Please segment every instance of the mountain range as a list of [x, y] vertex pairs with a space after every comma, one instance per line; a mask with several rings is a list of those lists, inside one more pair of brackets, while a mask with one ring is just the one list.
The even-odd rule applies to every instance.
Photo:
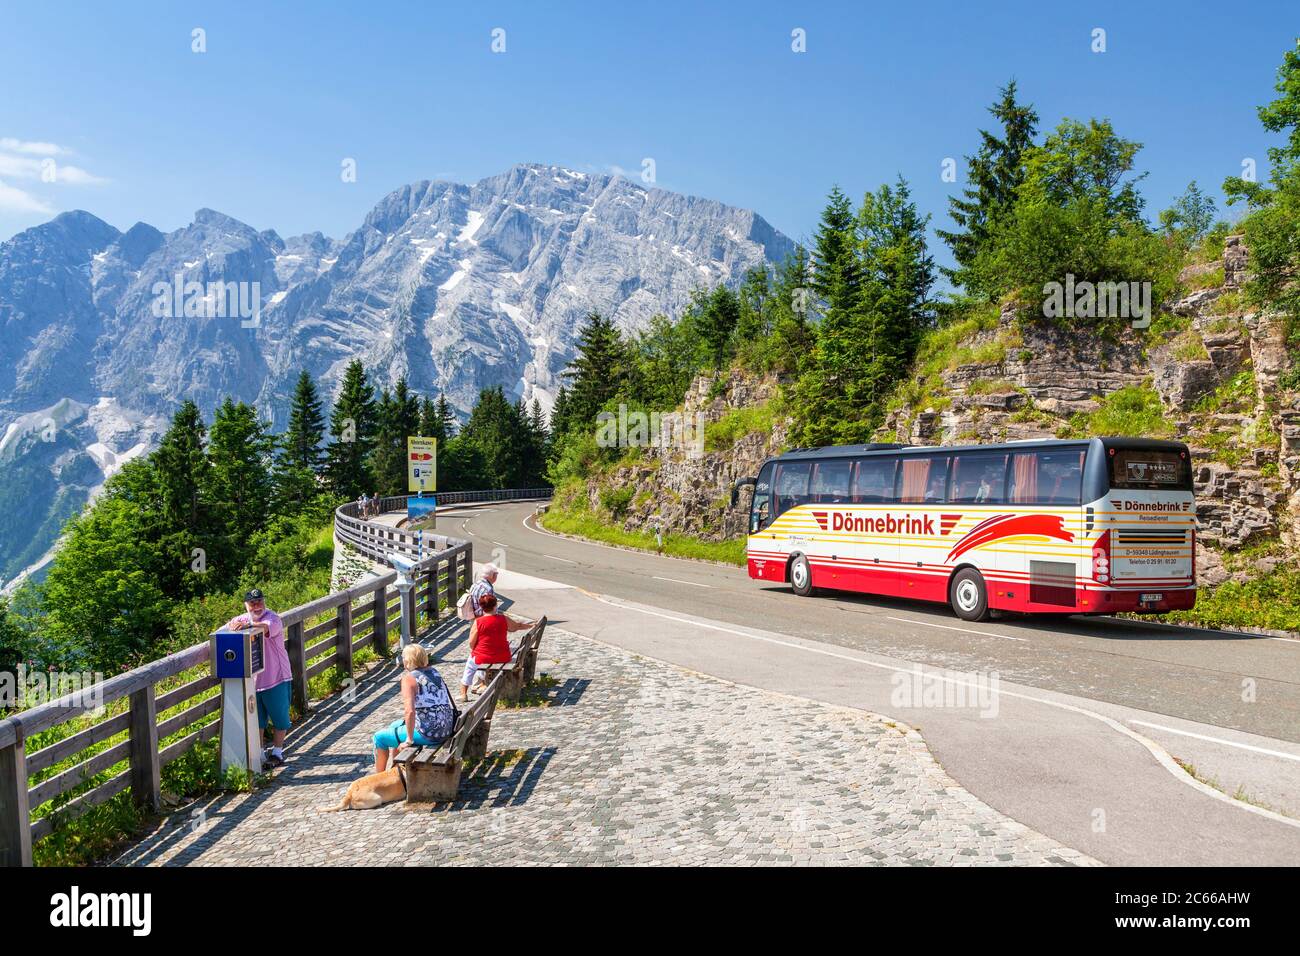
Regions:
[[379, 202], [356, 230], [340, 240], [313, 233], [285, 239], [209, 209], [198, 210], [191, 224], [167, 234], [142, 222], [123, 232], [84, 211], [67, 212], [0, 245], [0, 501], [0, 580], [9, 579], [45, 555], [63, 525], [122, 463], [153, 448], [180, 401], [193, 398], [207, 416], [227, 395], [254, 404], [277, 431], [285, 424], [291, 388], [301, 369], [311, 372], [329, 397], [349, 360], [360, 357], [381, 386], [404, 376], [420, 394], [443, 394], [463, 417], [485, 385], [503, 385], [507, 395], [550, 408], [585, 314], [601, 310], [627, 331], [639, 329], [656, 313], [679, 314], [695, 289], [737, 283], [751, 267], [783, 260], [794, 244], [754, 212], [631, 182], [624, 177], [588, 174], [550, 165], [522, 164], [471, 185], [428, 180], [399, 188]]

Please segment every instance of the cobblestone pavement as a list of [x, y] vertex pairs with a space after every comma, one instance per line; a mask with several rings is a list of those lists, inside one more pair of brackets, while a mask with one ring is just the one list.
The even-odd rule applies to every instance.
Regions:
[[[1001, 815], [961, 788], [932, 759], [919, 734], [866, 714], [740, 687], [647, 659], [549, 627], [537, 668], [556, 682], [544, 690], [544, 705], [496, 710], [487, 758], [462, 778], [459, 801], [416, 812], [396, 803], [374, 810], [323, 814], [322, 808], [336, 804], [347, 784], [370, 769], [372, 731], [401, 715], [392, 667], [360, 681], [352, 700], [332, 699], [290, 741], [287, 764], [268, 786], [252, 794], [223, 796], [173, 814], [117, 862], [132, 865], [734, 864], [1091, 865], [1095, 861]], [[463, 630], [433, 654], [445, 678], [458, 684], [465, 653]]]

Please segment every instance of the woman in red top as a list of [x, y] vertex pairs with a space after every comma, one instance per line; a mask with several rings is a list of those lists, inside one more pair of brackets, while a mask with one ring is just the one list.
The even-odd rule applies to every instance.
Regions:
[[[497, 597], [489, 592], [480, 597], [479, 606], [483, 613], [471, 625], [469, 637], [470, 649], [462, 681], [462, 702], [468, 701], [469, 690], [479, 669], [484, 665], [511, 662], [511, 652], [508, 636], [509, 632], [529, 628], [530, 624], [523, 622], [517, 622], [496, 611]], [[480, 681], [477, 691], [482, 689], [483, 685]]]

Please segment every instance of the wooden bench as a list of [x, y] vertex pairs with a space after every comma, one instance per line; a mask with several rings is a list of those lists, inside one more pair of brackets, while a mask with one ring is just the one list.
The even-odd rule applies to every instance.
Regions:
[[534, 678], [538, 649], [548, 619], [544, 616], [525, 632], [513, 650], [512, 659], [509, 663], [487, 665], [481, 668], [479, 672], [489, 675], [485, 679], [502, 680], [500, 699], [512, 702], [517, 702], [525, 685]]
[[454, 800], [457, 795], [463, 763], [482, 759], [486, 754], [491, 722], [498, 696], [502, 688], [502, 677], [494, 677], [480, 696], [465, 710], [461, 712], [451, 736], [437, 747], [404, 747], [396, 756], [395, 763], [404, 768], [408, 804], [420, 804]]

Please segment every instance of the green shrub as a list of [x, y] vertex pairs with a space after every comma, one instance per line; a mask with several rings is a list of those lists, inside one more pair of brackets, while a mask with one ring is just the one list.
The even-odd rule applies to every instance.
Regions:
[[1103, 398], [1100, 407], [1091, 413], [1078, 413], [1072, 417], [1061, 436], [1074, 438], [1110, 436], [1171, 437], [1175, 427], [1166, 417], [1158, 395], [1149, 385], [1124, 387]]

